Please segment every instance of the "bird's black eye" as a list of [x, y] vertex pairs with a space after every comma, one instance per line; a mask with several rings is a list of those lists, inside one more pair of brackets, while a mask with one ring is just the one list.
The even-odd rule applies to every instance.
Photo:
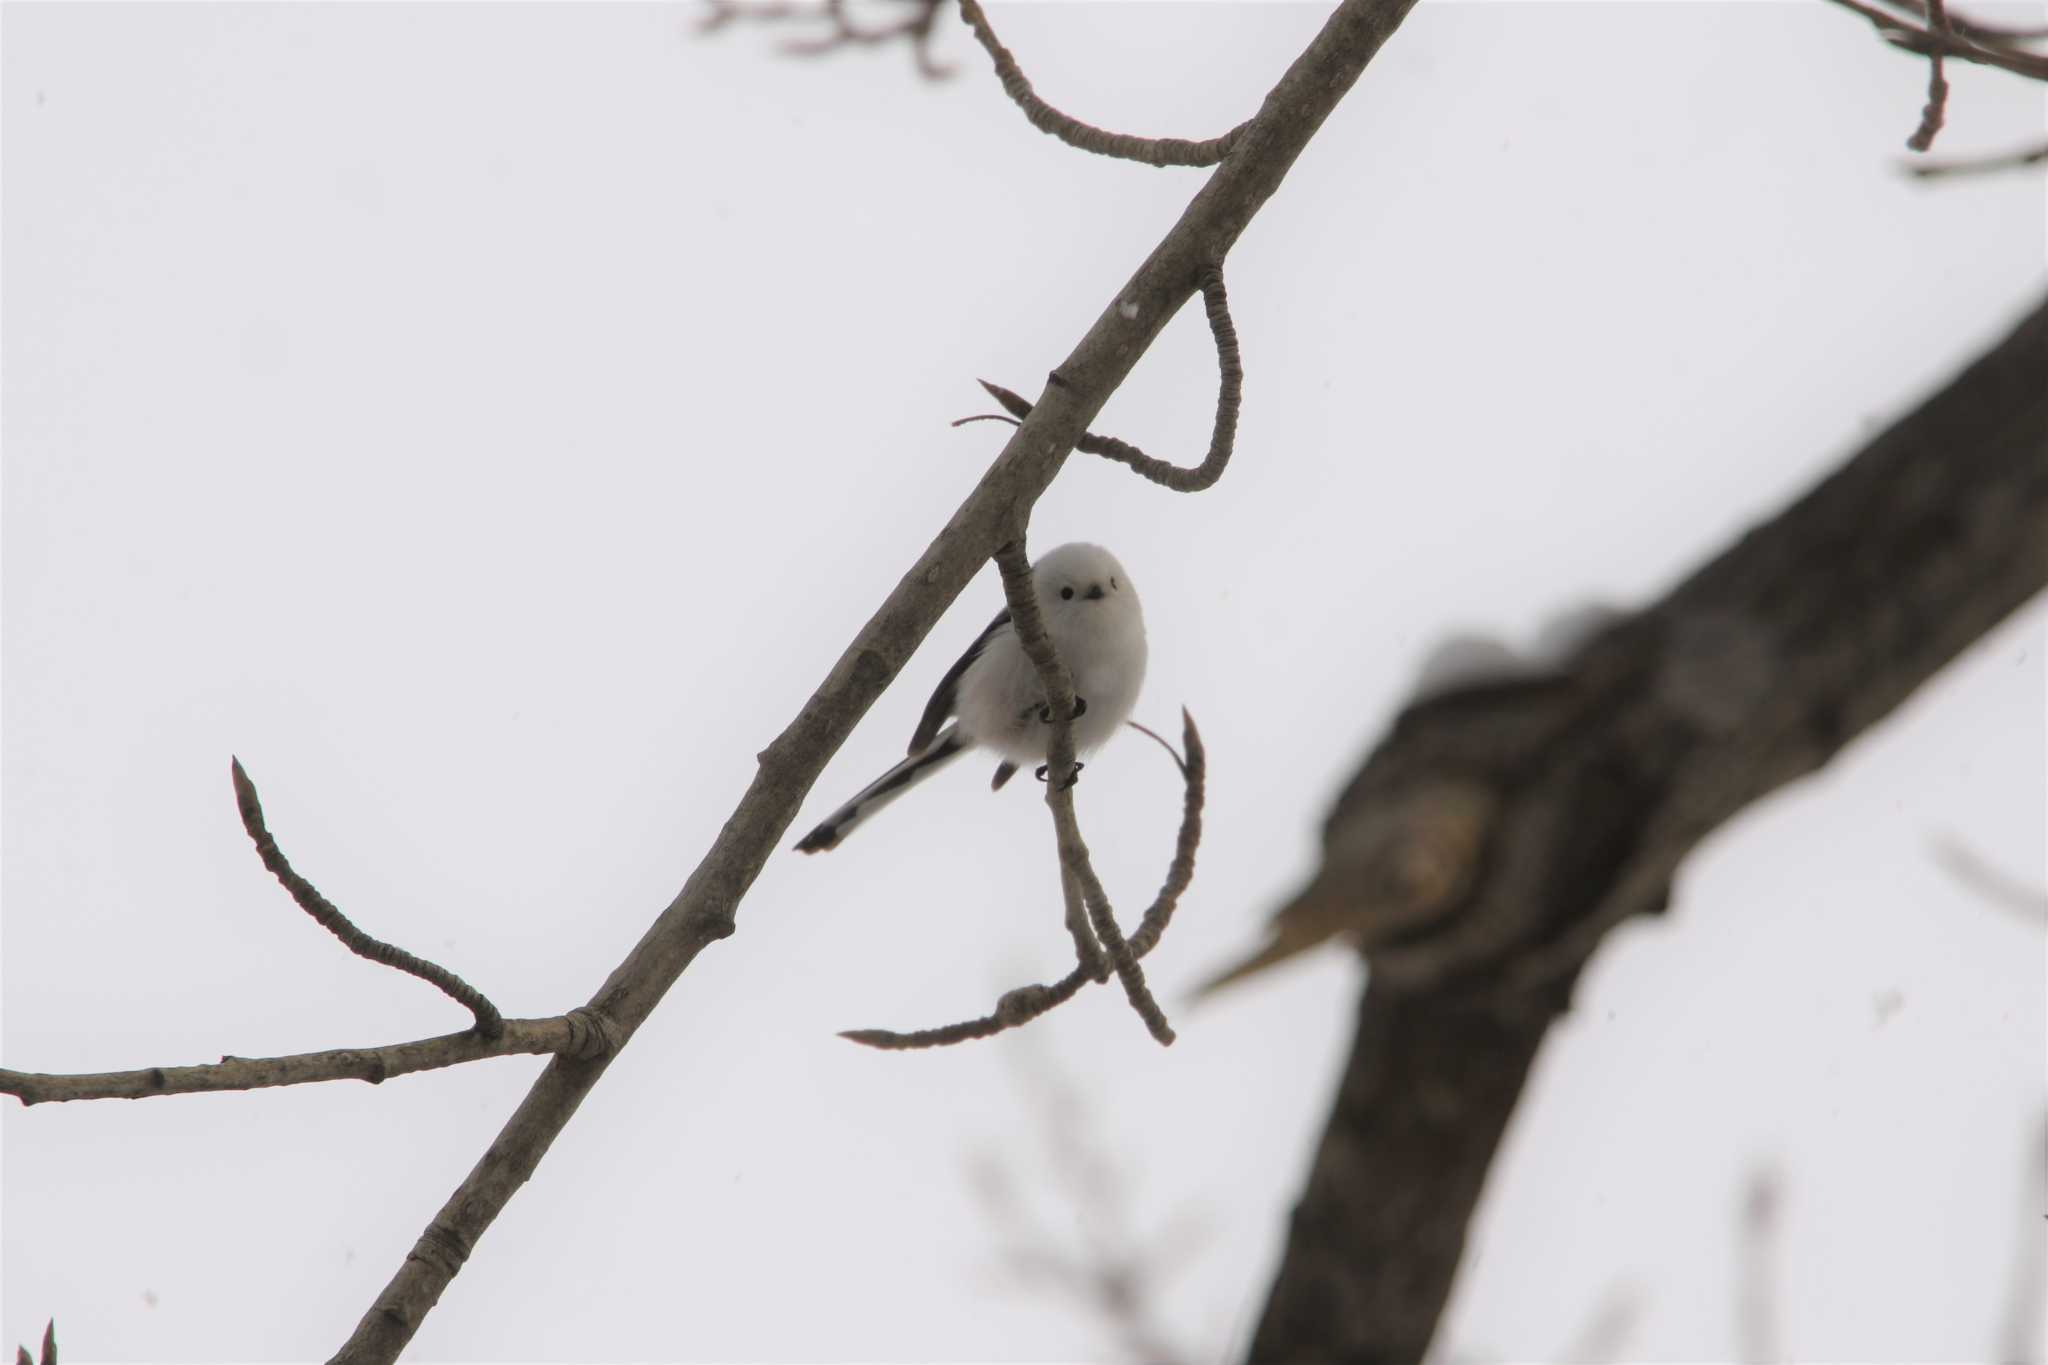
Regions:
[[1074, 589], [1070, 586], [1061, 589], [1061, 598], [1064, 600], [1070, 600], [1074, 597], [1075, 593]]

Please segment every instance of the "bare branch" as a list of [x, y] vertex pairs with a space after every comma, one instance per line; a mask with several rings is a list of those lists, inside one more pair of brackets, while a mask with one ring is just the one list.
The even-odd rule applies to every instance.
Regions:
[[883, 1050], [909, 1050], [948, 1045], [984, 1038], [1023, 1025], [1066, 1002], [1092, 979], [1087, 967], [1078, 966], [1052, 985], [1028, 985], [1005, 993], [989, 1015], [955, 1024], [910, 1032], [870, 1029], [842, 1031], [841, 1038]]
[[2029, 885], [1994, 866], [1972, 848], [1953, 836], [1941, 836], [1932, 843], [1936, 862], [1957, 881], [1987, 902], [2018, 915], [2036, 927], [2048, 924], [2048, 890]]
[[1907, 142], [1909, 150], [1926, 153], [1943, 124], [1949, 88], [1944, 69], [1944, 58], [1941, 42], [1950, 33], [1944, 0], [1926, 0], [1928, 31], [1935, 41], [1927, 54], [1929, 68], [1927, 101], [1923, 109], [1920, 123]]
[[505, 1023], [499, 1011], [483, 994], [446, 969], [363, 932], [290, 865], [267, 828], [256, 789], [237, 757], [231, 760], [231, 773], [241, 819], [264, 865], [278, 879], [299, 906], [358, 956], [399, 970], [432, 984], [472, 1012], [476, 1031], [486, 1039], [496, 1038]]
[[1776, 1245], [1783, 1183], [1772, 1169], [1760, 1168], [1752, 1172], [1746, 1186], [1740, 1214], [1737, 1319], [1744, 1359], [1757, 1365], [1767, 1365], [1785, 1358], [1778, 1348], [1777, 1271]]
[[985, 1221], [1002, 1233], [1003, 1261], [1021, 1287], [1052, 1287], [1094, 1314], [1133, 1360], [1149, 1365], [1168, 1365], [1188, 1358], [1163, 1329], [1155, 1297], [1199, 1237], [1200, 1219], [1184, 1208], [1150, 1239], [1140, 1236], [1123, 1195], [1130, 1181], [1093, 1132], [1086, 1100], [1047, 1065], [1021, 1065], [1025, 1109], [1034, 1119], [1045, 1160], [1032, 1166], [1050, 1165], [1054, 1189], [1071, 1211], [1072, 1231], [1053, 1235], [1015, 1198], [1016, 1181], [1000, 1155], [990, 1154], [977, 1165], [975, 1187], [984, 1204]]
[[1033, 126], [1083, 151], [1155, 166], [1209, 166], [1221, 162], [1252, 123], [1248, 120], [1218, 137], [1198, 142], [1175, 138], [1153, 139], [1109, 132], [1074, 119], [1040, 99], [1010, 53], [996, 37], [978, 0], [960, 0], [961, 15], [991, 59], [1005, 93], [1019, 106]]
[[[1399, 717], [1338, 802], [1339, 809], [1396, 806], [1423, 783], [1477, 778], [1501, 794], [1477, 876], [1457, 902], [1368, 953], [1370, 975], [1349, 1060], [1249, 1359], [1256, 1361], [1422, 1359], [1449, 1291], [1490, 1163], [1551, 1024], [1566, 1007], [1580, 966], [1617, 922], [1662, 908], [1675, 872], [1705, 836], [1758, 799], [1819, 768], [1883, 719], [1965, 649], [2048, 584], [2048, 300], [2040, 301], [2004, 338], [1791, 505], [1742, 536], [1663, 598], [1588, 640], [1547, 688], [1513, 683], [1420, 701]], [[1325, 865], [1344, 856], [1326, 832]]]
[[2037, 165], [2048, 161], [2048, 140], [2007, 152], [1978, 157], [1929, 162], [1906, 162], [1902, 168], [1909, 175], [1925, 179], [1976, 175]]
[[780, 45], [785, 54], [802, 57], [824, 56], [849, 47], [871, 47], [902, 39], [908, 42], [921, 75], [933, 81], [951, 76], [954, 69], [939, 62], [930, 54], [936, 23], [946, 0], [900, 0], [912, 10], [906, 17], [878, 28], [862, 28], [851, 21], [847, 0], [815, 0], [815, 4], [794, 0], [707, 0], [707, 11], [699, 24], [699, 32], [711, 34], [738, 20], [778, 24], [801, 24], [820, 20], [826, 27], [820, 36], [792, 38]]
[[[1949, 57], [1998, 68], [2035, 80], [2048, 79], [2048, 57], [2016, 47], [2012, 38], [1999, 42], [1971, 39], [1953, 26], [1941, 34], [1915, 26], [1863, 0], [1830, 0], [1834, 4], [1858, 14], [1870, 22], [1887, 42], [1904, 51], [1924, 55], [1937, 51]], [[1983, 26], [1972, 26], [1981, 32]]]
[[[1148, 480], [1178, 492], [1205, 491], [1220, 479], [1233, 453], [1242, 395], [1242, 372], [1238, 342], [1230, 313], [1220, 267], [1211, 264], [1202, 271], [1200, 286], [1218, 357], [1220, 382], [1210, 449], [1200, 465], [1188, 469], [1153, 457], [1117, 438], [1085, 433], [1076, 441], [1076, 449], [1120, 462]], [[1028, 417], [1034, 405], [1012, 391], [984, 380], [981, 385], [1018, 420]], [[971, 421], [994, 419], [990, 416], [959, 419], [955, 427]], [[1055, 387], [1065, 382], [1056, 370], [1050, 380]]]
[[2048, 1210], [2048, 1114], [2030, 1136], [2027, 1149], [2024, 1194], [2018, 1203], [2019, 1243], [2012, 1262], [2012, 1276], [2006, 1294], [1996, 1360], [2035, 1363], [2043, 1359], [2044, 1300], [2048, 1298], [2048, 1240], [2044, 1240], [2041, 1221], [2044, 1210]]
[[[590, 1002], [615, 1022], [623, 1047], [701, 950], [734, 932], [737, 908], [823, 767], [942, 614], [1050, 484], [1078, 436], [1144, 354], [1207, 262], [1220, 261], [1286, 177], [1299, 154], [1412, 7], [1414, 0], [1342, 0], [1316, 36], [1275, 85], [1230, 153], [1059, 368], [1069, 384], [1044, 395], [986, 475], [855, 637], [791, 724], [761, 754], [757, 773], [696, 870]], [[394, 1361], [463, 1263], [462, 1258], [528, 1178], [609, 1064], [610, 1056], [587, 1061], [558, 1056], [421, 1236], [337, 1355], [345, 1363]]]
[[[1086, 961], [1051, 985], [1029, 985], [1007, 992], [988, 1016], [912, 1033], [873, 1029], [845, 1031], [840, 1037], [884, 1050], [907, 1050], [949, 1045], [985, 1038], [1029, 1022], [1072, 999], [1088, 982], [1107, 979]], [[1183, 709], [1186, 761], [1174, 755], [1184, 777], [1184, 810], [1175, 855], [1162, 888], [1129, 941], [1130, 955], [1141, 959], [1157, 945], [1181, 896], [1192, 877], [1205, 797], [1206, 754], [1191, 715]], [[1063, 865], [1063, 885], [1072, 883]]]
[[139, 1099], [170, 1095], [249, 1090], [354, 1079], [377, 1084], [391, 1077], [507, 1055], [557, 1053], [587, 1057], [608, 1049], [605, 1028], [581, 1009], [566, 1016], [508, 1020], [488, 1039], [474, 1030], [365, 1049], [348, 1049], [266, 1058], [223, 1057], [221, 1063], [88, 1074], [48, 1074], [0, 1070], [0, 1094], [12, 1094], [24, 1104], [105, 1099]]
[[[2001, 24], [1980, 20], [1949, 11], [1946, 16], [1946, 24], [1950, 32], [1969, 41], [1989, 46], [2009, 45], [2048, 38], [2048, 26], [2028, 25], [2018, 26]], [[1917, 17], [1928, 16], [1930, 0], [1881, 0], [1885, 5]]]
[[1178, 759], [1184, 779], [1184, 806], [1175, 855], [1160, 891], [1142, 917], [1138, 929], [1130, 937], [1130, 947], [1134, 957], [1142, 958], [1156, 946], [1168, 926], [1180, 898], [1192, 880], [1196, 854], [1202, 831], [1202, 819], [1206, 780], [1206, 753], [1191, 713], [1183, 707], [1185, 760]]

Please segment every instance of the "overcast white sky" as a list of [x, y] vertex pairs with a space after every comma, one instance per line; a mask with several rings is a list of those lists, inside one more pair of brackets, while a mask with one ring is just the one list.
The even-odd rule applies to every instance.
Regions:
[[[583, 1002], [705, 850], [771, 739], [984, 468], [1003, 432], [945, 423], [985, 407], [976, 376], [1033, 391], [1186, 203], [1202, 175], [1090, 160], [1030, 130], [950, 25], [951, 82], [918, 82], [903, 52], [788, 61], [763, 29], [699, 39], [690, 6], [8, 6], [4, 16], [4, 1051], [15, 1069], [95, 1070], [396, 1041], [464, 1024], [431, 989], [347, 956], [264, 875], [236, 823], [226, 766], [239, 753], [297, 865], [369, 930], [443, 960], [520, 1015]], [[1082, 1097], [1088, 1144], [1124, 1174], [1129, 1227], [1148, 1239], [1192, 1217], [1156, 1306], [1190, 1360], [1228, 1359], [1253, 1323], [1347, 1038], [1362, 969], [1336, 950], [1197, 1011], [1182, 1001], [1311, 867], [1322, 812], [1440, 637], [1476, 629], [1525, 647], [1549, 616], [1588, 599], [1640, 603], [1800, 490], [2008, 325], [2043, 288], [2042, 176], [1927, 187], [1897, 174], [1925, 71], [1824, 5], [1429, 4], [1403, 25], [1230, 260], [1248, 383], [1237, 461], [1213, 493], [1177, 499], [1110, 466], [1073, 462], [1038, 509], [1033, 541], [1110, 543], [1143, 593], [1154, 644], [1141, 718], [1162, 729], [1188, 703], [1212, 748], [1211, 813], [1197, 881], [1152, 968], [1182, 1035], [1161, 1051], [1109, 990], [1011, 1037], [940, 1054], [876, 1055], [833, 1037], [842, 1027], [939, 1024], [1064, 967], [1056, 876], [1037, 792], [958, 768], [822, 860], [782, 855], [601, 1085], [416, 1338], [417, 1360], [1098, 1360], [1114, 1347], [1085, 1312], [1012, 1283], [971, 1167], [998, 1159], [1057, 1247], [1079, 1219], [1042, 1140], [1045, 1074]], [[2022, 1175], [2043, 1107], [2044, 933], [1941, 872], [1929, 841], [1951, 832], [2015, 876], [2044, 878], [2044, 608], [2034, 603], [1821, 775], [1753, 809], [1686, 865], [1670, 917], [1614, 935], [1550, 1043], [1492, 1180], [1444, 1339], [1466, 1356], [1557, 1357], [1604, 1304], [1629, 1305], [1628, 1358], [1718, 1360], [1736, 1353], [1737, 1206], [1751, 1171], [1783, 1177], [1781, 1349], [1798, 1359], [1983, 1359], [2021, 1238], [2045, 1236]], [[3, 1337], [30, 1341], [54, 1313], [72, 1360], [302, 1360], [333, 1351], [541, 1067], [519, 1058], [387, 1083], [5, 1111]], [[998, 6], [995, 21], [1045, 95], [1109, 127], [1204, 137], [1242, 118], [1322, 21], [1322, 6]], [[1125, 739], [1091, 763], [1079, 804], [1111, 891], [1135, 910], [1169, 855], [1177, 784], [1158, 753]], [[1099, 424], [1154, 451], [1190, 455], [1205, 442], [1215, 367], [1198, 311], [1179, 318]], [[933, 682], [996, 606], [986, 573], [854, 735], [804, 810], [810, 821], [897, 756]], [[2001, 149], [2042, 131], [2040, 89], [1957, 69], [1944, 151]]]

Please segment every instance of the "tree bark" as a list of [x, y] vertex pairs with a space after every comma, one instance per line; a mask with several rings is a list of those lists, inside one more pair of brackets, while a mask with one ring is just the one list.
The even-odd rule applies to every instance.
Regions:
[[1486, 1172], [1550, 1023], [1566, 1009], [1578, 968], [1608, 930], [1633, 913], [1662, 909], [1673, 870], [1699, 839], [1749, 803], [1822, 765], [2048, 582], [2048, 306], [2043, 302], [2003, 341], [1779, 515], [1753, 530], [1655, 604], [1605, 630], [1551, 678], [1486, 686], [1413, 704], [1398, 720], [1340, 800], [1332, 825], [1435, 781], [1486, 781], [1500, 802], [1470, 892], [1438, 924], [1368, 949], [1372, 966], [1345, 1075], [1300, 1201], [1249, 1358], [1261, 1362], [1414, 1362], [1424, 1357], [1447, 1299]]

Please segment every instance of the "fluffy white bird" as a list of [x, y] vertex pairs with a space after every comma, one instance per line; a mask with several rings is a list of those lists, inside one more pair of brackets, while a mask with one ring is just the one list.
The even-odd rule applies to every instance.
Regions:
[[[1006, 608], [942, 677], [911, 739], [908, 757], [850, 799], [794, 847], [808, 854], [836, 847], [858, 824], [960, 755], [974, 748], [991, 749], [1001, 756], [991, 787], [999, 790], [1021, 766], [1044, 764], [1049, 741], [1049, 718], [1037, 672], [1023, 651]], [[1128, 720], [1141, 686], [1147, 659], [1145, 630], [1137, 592], [1111, 552], [1092, 544], [1070, 543], [1049, 551], [1035, 563], [1032, 576], [1047, 632], [1070, 672], [1080, 711], [1072, 726], [1076, 749], [1085, 754], [1103, 745]]]

